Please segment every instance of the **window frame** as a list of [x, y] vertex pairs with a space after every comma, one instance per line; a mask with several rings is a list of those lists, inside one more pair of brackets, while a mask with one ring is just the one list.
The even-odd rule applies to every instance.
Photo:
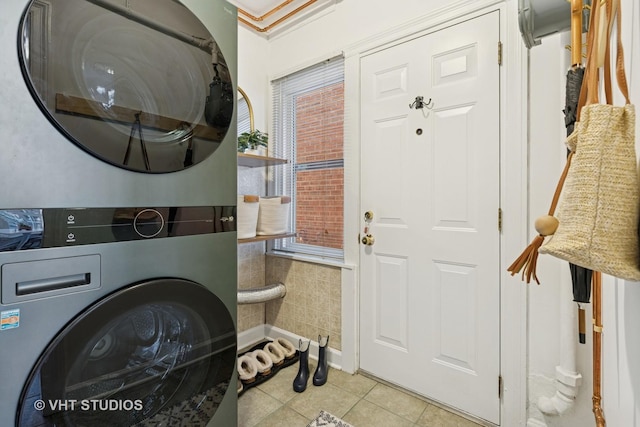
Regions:
[[[296, 233], [295, 226], [298, 217], [296, 212], [297, 200], [296, 191], [297, 185], [297, 173], [315, 170], [328, 170], [336, 168], [342, 168], [344, 178], [344, 134], [342, 145], [342, 155], [340, 159], [314, 161], [296, 164], [297, 154], [295, 100], [306, 93], [339, 83], [344, 83], [345, 73], [344, 57], [339, 55], [271, 81], [272, 99], [272, 133], [273, 151], [275, 156], [289, 161], [275, 168], [270, 186], [272, 194], [285, 195], [291, 197], [290, 210], [290, 228]], [[342, 234], [341, 239], [342, 249], [296, 242], [296, 237], [277, 239], [270, 244], [271, 251], [275, 253], [306, 256], [337, 261], [344, 261], [344, 238]], [[342, 219], [344, 227], [344, 216]]]

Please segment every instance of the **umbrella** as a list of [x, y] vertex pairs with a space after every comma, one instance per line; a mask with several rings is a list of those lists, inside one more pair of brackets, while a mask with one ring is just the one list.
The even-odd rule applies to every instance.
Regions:
[[[571, 274], [573, 290], [573, 298], [578, 304], [579, 332], [579, 342], [583, 344], [586, 342], [585, 325], [585, 310], [579, 305], [582, 303], [590, 303], [592, 270], [572, 264], [569, 264]], [[566, 100], [564, 112], [565, 116], [565, 124], [568, 136], [573, 133], [581, 87], [584, 75], [584, 68], [579, 63], [575, 63], [568, 72], [566, 78]], [[581, 55], [581, 50], [578, 50], [578, 55]], [[574, 53], [572, 46], [572, 54]]]
[[[565, 107], [564, 111], [567, 136], [572, 135], [577, 117], [577, 112], [581, 88], [584, 76], [585, 69], [582, 65], [582, 42], [583, 22], [582, 18], [584, 9], [582, 0], [573, 0], [571, 3], [571, 37], [572, 67], [568, 72], [566, 78], [566, 90]], [[578, 304], [579, 336], [579, 342], [583, 344], [586, 342], [585, 323], [585, 311], [580, 304], [590, 302], [592, 270], [572, 264], [569, 264], [570, 269], [573, 289], [573, 298]]]

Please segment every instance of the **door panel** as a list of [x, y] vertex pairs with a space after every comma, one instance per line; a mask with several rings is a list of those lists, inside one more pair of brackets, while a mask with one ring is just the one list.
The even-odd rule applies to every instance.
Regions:
[[409, 321], [406, 315], [408, 313], [407, 306], [408, 285], [407, 280], [407, 258], [379, 255], [377, 259], [377, 274], [378, 280], [376, 288], [376, 339], [380, 344], [403, 351], [407, 351], [407, 344]]
[[[473, 106], [456, 106], [452, 108], [435, 111], [433, 121], [434, 134], [433, 143], [434, 150], [433, 157], [434, 162], [431, 169], [434, 186], [434, 211], [435, 227], [448, 228], [461, 228], [474, 229], [473, 212], [470, 208], [469, 191], [472, 184], [470, 172], [473, 160], [470, 154], [473, 142], [470, 138], [469, 121], [473, 122]], [[446, 163], [436, 159], [447, 159]]]
[[435, 262], [436, 273], [434, 307], [435, 321], [434, 336], [436, 344], [434, 360], [446, 365], [466, 370], [473, 374], [475, 373], [477, 344], [475, 340], [474, 321], [476, 317], [474, 300], [477, 287], [477, 277], [474, 266], [455, 265], [439, 262]]
[[[499, 232], [497, 228], [497, 214], [499, 206], [499, 70], [497, 62], [497, 46], [499, 38], [499, 15], [497, 11], [366, 56], [361, 61], [362, 152], [361, 157], [361, 207], [374, 213], [373, 220], [364, 223], [376, 240], [372, 246], [361, 245], [360, 322], [360, 365], [363, 370], [441, 402], [497, 424], [499, 420], [498, 378], [499, 374]], [[423, 96], [428, 105], [420, 110], [408, 108], [416, 96]]]
[[[389, 225], [405, 225], [406, 223], [403, 217], [402, 193], [397, 190], [404, 186], [404, 177], [400, 174], [386, 173], [390, 171], [401, 170], [407, 155], [407, 146], [406, 136], [408, 132], [408, 121], [406, 117], [396, 117], [374, 122], [376, 137], [372, 142], [370, 149], [374, 158], [385, 158], [386, 161], [379, 174], [375, 174], [371, 178], [371, 185], [379, 192], [385, 194], [388, 202], [378, 213], [379, 217], [378, 223]], [[394, 141], [394, 150], [389, 150], [387, 141]]]

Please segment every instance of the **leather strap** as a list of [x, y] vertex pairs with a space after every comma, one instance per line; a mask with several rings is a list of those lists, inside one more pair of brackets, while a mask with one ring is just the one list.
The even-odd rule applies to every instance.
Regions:
[[620, 0], [615, 0], [617, 3], [616, 18], [617, 16], [617, 49], [616, 72], [617, 83], [625, 99], [626, 104], [630, 104], [629, 94], [624, 62], [624, 52], [622, 42], [622, 35], [621, 25], [622, 21]]
[[[604, 87], [607, 104], [613, 105], [612, 86], [610, 64], [611, 34], [614, 23], [617, 19], [616, 46], [616, 78], [618, 87], [625, 98], [625, 103], [630, 104], [624, 61], [624, 52], [621, 35], [621, 9], [620, 0], [595, 0], [592, 9], [591, 25], [595, 25], [589, 32], [587, 65], [578, 108], [578, 119], [582, 106], [592, 104], [599, 103], [599, 69], [598, 58], [599, 38], [604, 37], [605, 42], [604, 79]], [[603, 29], [601, 26], [603, 22], [606, 24]], [[604, 13], [606, 20], [601, 19]], [[601, 6], [605, 3], [606, 7]]]
[[[587, 36], [588, 50], [587, 64], [578, 104], [577, 116], [579, 121], [580, 112], [583, 106], [593, 103], [598, 103], [598, 86], [599, 70], [597, 58], [597, 36], [600, 31], [606, 31], [606, 45], [604, 65], [604, 81], [605, 95], [607, 104], [613, 104], [610, 62], [610, 35], [614, 21], [617, 19], [616, 76], [619, 88], [625, 98], [627, 104], [629, 104], [628, 89], [624, 64], [624, 56], [621, 38], [621, 13], [620, 0], [604, 0], [607, 8], [602, 8], [603, 0], [594, 0], [592, 8], [589, 31]], [[569, 169], [573, 153], [572, 151], [568, 157], [563, 171], [556, 188], [548, 213], [553, 216]], [[606, 28], [599, 28], [600, 18], [601, 13], [606, 13], [608, 18]]]
[[255, 203], [259, 202], [259, 196], [255, 195], [244, 195], [244, 200], [242, 200], [246, 203]]
[[[592, 77], [591, 76], [592, 73], [590, 67], [588, 66], [595, 54], [595, 34], [597, 31], [597, 14], [600, 4], [600, 0], [596, 0], [592, 5], [590, 16], [589, 27], [587, 35], [587, 62], [583, 79], [579, 98], [577, 106], [576, 120], [580, 122], [581, 111], [583, 106], [586, 105], [588, 88], [588, 83]], [[595, 78], [597, 83], [598, 76], [596, 72]]]
[[553, 216], [555, 212], [556, 207], [558, 203], [561, 192], [569, 170], [571, 162], [574, 153], [572, 150], [568, 155], [565, 166], [562, 173], [556, 188], [548, 213], [549, 216]]

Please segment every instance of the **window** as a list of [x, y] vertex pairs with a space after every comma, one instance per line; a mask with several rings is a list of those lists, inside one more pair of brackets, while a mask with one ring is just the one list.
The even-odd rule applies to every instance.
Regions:
[[297, 233], [296, 237], [277, 241], [274, 246], [277, 250], [315, 255], [334, 258], [343, 258], [343, 219], [344, 179], [343, 141], [344, 105], [344, 61], [342, 57], [336, 57], [279, 79], [272, 82], [273, 104], [273, 136], [275, 156], [289, 159], [288, 164], [275, 168], [274, 186], [276, 194], [291, 196], [290, 215], [293, 230]]

